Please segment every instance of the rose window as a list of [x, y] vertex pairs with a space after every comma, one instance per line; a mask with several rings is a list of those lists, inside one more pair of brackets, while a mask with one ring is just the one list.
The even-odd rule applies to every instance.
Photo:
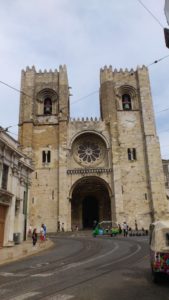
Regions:
[[80, 159], [84, 162], [90, 163], [95, 161], [100, 157], [101, 151], [101, 150], [98, 144], [90, 142], [85, 142], [87, 143], [80, 144], [78, 147], [77, 152]]
[[72, 149], [72, 153], [75, 161], [82, 166], [89, 167], [91, 167], [99, 165], [103, 160], [105, 156], [106, 150], [105, 144], [103, 140], [98, 136], [95, 134], [86, 133], [81, 135], [74, 141]]

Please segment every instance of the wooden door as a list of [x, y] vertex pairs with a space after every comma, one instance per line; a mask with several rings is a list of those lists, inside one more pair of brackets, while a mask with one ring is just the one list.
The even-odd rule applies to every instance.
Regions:
[[3, 245], [4, 235], [5, 219], [7, 208], [6, 206], [0, 205], [0, 247], [4, 246]]

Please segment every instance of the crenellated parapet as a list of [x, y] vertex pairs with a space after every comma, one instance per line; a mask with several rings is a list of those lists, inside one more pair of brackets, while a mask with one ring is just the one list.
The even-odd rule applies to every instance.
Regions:
[[109, 67], [106, 66], [105, 65], [103, 69], [100, 69], [100, 83], [102, 83], [106, 81], [112, 81], [113, 79], [113, 72], [111, 64]]
[[56, 68], [54, 71], [52, 69], [46, 70], [48, 69], [41, 70], [40, 68], [37, 72], [35, 67], [34, 65], [31, 67], [27, 66], [25, 70], [23, 68], [22, 73], [22, 77], [28, 76], [27, 77], [33, 76], [32, 77], [38, 76], [47, 77], [49, 78], [54, 77], [54, 78], [59, 76], [59, 80], [60, 84], [68, 84], [68, 80], [67, 71], [66, 65], [60, 65], [59, 68], [59, 72]]
[[68, 81], [67, 70], [66, 65], [61, 66], [60, 64], [59, 69], [59, 84], [62, 85], [68, 85]]
[[83, 124], [84, 122], [84, 124], [88, 123], [89, 125], [89, 123], [94, 124], [102, 122], [101, 119], [96, 117], [95, 118], [91, 117], [91, 118], [86, 117], [88, 118], [81, 117], [83, 118], [70, 118], [69, 121], [71, 124], [75, 123], [79, 123]]
[[116, 81], [116, 77], [121, 78], [119, 77], [131, 76], [136, 75], [138, 72], [147, 71], [147, 67], [144, 65], [140, 67], [139, 65], [135, 71], [132, 67], [131, 69], [126, 68], [124, 69], [120, 68], [119, 70], [115, 68], [113, 71], [111, 64], [109, 67], [105, 66], [103, 66], [105, 67], [100, 69], [100, 82], [101, 84], [108, 81], [114, 81], [114, 78]]
[[25, 70], [23, 68], [22, 72], [24, 73], [29, 72], [33, 72], [38, 74], [39, 73], [46, 74], [50, 74], [50, 73], [54, 74], [59, 73], [63, 73], [67, 74], [67, 70], [66, 65], [60, 65], [59, 68], [59, 72], [56, 68], [54, 71], [52, 69], [46, 70], [48, 69], [41, 70], [40, 68], [37, 72], [35, 67], [34, 65], [31, 67], [27, 66]]
[[75, 133], [81, 131], [91, 131], [95, 130], [100, 131], [104, 131], [105, 129], [105, 121], [104, 121], [99, 118], [72, 118], [74, 119], [69, 119], [69, 129], [73, 132]]

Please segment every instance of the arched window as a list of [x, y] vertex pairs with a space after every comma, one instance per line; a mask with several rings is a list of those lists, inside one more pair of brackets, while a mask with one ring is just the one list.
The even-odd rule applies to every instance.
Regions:
[[44, 103], [44, 114], [47, 115], [51, 115], [52, 113], [52, 102], [50, 98], [45, 98]]
[[122, 106], [123, 110], [132, 110], [131, 99], [130, 95], [128, 94], [123, 94], [122, 97]]

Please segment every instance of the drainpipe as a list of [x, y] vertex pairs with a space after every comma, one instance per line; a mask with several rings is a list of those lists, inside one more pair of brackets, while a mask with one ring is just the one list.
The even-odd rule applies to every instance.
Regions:
[[27, 213], [28, 199], [28, 178], [27, 176], [26, 189], [24, 196], [24, 241], [26, 240], [27, 234]]

